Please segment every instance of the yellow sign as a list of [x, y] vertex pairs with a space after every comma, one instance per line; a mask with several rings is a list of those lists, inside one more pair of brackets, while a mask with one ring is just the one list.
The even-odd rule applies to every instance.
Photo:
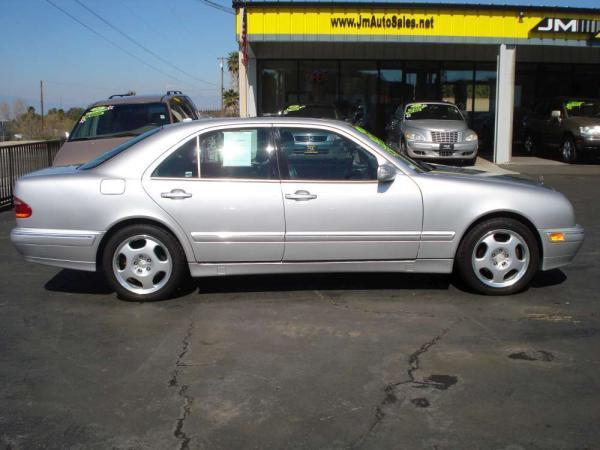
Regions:
[[[559, 33], [550, 35], [539, 32], [536, 28], [540, 22], [553, 16], [554, 12], [534, 10], [528, 13], [526, 8], [510, 10], [506, 9], [477, 9], [477, 7], [461, 9], [448, 9], [439, 7], [423, 8], [410, 8], [376, 7], [372, 8], [308, 7], [252, 7], [247, 7], [247, 32], [250, 37], [254, 35], [290, 35], [303, 36], [307, 35], [354, 36], [410, 36], [523, 39], [536, 38], [554, 38], [584, 40], [589, 39], [589, 33]], [[590, 21], [600, 21], [600, 15], [571, 14], [573, 19], [586, 19]], [[241, 16], [238, 10], [237, 26], [239, 35], [241, 23]]]

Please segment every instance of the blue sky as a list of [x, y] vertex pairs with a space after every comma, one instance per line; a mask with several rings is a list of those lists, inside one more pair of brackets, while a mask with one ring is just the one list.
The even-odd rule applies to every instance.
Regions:
[[[39, 80], [44, 80], [46, 104], [50, 107], [82, 106], [112, 94], [133, 90], [140, 94], [164, 92], [168, 89], [180, 89], [189, 94], [200, 108], [219, 106], [219, 92], [220, 70], [216, 58], [236, 49], [234, 16], [210, 7], [200, 0], [78, 0], [86, 6], [158, 55], [194, 77], [182, 73], [136, 46], [100, 20], [74, 0], [50, 0], [98, 32], [164, 73], [158, 72], [113, 46], [52, 6], [45, 0], [1, 0], [0, 12], [0, 101], [10, 101], [14, 98], [19, 98], [39, 109]], [[541, 2], [522, 0], [505, 0], [490, 3], [583, 7], [599, 7], [598, 0], [545, 0]], [[230, 0], [211, 0], [229, 9]], [[468, 0], [460, 3], [486, 3], [482, 0]], [[446, 3], [458, 3], [457, 0], [437, 0]], [[227, 75], [224, 85], [229, 86]]]
[[[197, 0], [79, 0], [86, 6], [161, 57], [195, 77], [191, 78], [139, 48], [105, 24], [73, 0], [51, 0], [56, 4], [100, 33], [153, 66], [177, 79], [156, 71], [116, 48], [43, 0], [1, 0], [0, 12], [0, 101], [10, 101], [14, 98], [19, 98], [39, 109], [39, 81], [44, 80], [45, 100], [49, 107], [83, 106], [112, 94], [135, 90], [138, 94], [163, 92], [169, 89], [180, 89], [189, 94], [200, 108], [220, 105], [220, 68], [216, 58], [236, 49], [234, 16], [212, 8]], [[223, 0], [213, 0], [230, 8], [231, 2]], [[211, 84], [201, 82], [193, 78], [205, 80]], [[224, 84], [229, 87], [227, 75]]]

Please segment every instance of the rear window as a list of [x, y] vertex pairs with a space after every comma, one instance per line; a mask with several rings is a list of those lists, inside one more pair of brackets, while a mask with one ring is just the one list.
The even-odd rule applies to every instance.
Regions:
[[169, 123], [169, 116], [165, 103], [148, 103], [146, 104], [123, 104], [94, 106], [85, 111], [73, 130], [69, 139], [71, 141], [128, 136], [137, 136], [149, 130]]
[[161, 130], [161, 128], [155, 128], [144, 133], [119, 145], [97, 157], [78, 167], [79, 170], [89, 170], [97, 167], [110, 159], [111, 159], [129, 148]]

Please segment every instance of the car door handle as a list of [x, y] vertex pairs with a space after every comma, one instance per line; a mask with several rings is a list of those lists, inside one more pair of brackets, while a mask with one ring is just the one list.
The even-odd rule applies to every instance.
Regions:
[[184, 199], [192, 197], [192, 193], [188, 193], [184, 190], [180, 189], [174, 189], [169, 192], [165, 192], [161, 193], [161, 197], [164, 198], [174, 199], [175, 200], [180, 199]]
[[285, 198], [287, 199], [299, 201], [305, 201], [315, 199], [317, 198], [317, 195], [312, 194], [309, 192], [305, 190], [299, 190], [292, 194], [285, 194]]

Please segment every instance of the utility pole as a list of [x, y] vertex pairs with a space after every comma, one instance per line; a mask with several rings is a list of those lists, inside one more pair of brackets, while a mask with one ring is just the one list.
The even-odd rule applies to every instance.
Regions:
[[43, 136], [44, 132], [44, 106], [43, 87], [43, 82], [44, 81], [40, 80], [40, 96], [41, 116], [41, 133]]
[[221, 103], [221, 116], [224, 116], [224, 62], [226, 58], [224, 57], [220, 57], [216, 59], [220, 62], [221, 77], [220, 81]]

